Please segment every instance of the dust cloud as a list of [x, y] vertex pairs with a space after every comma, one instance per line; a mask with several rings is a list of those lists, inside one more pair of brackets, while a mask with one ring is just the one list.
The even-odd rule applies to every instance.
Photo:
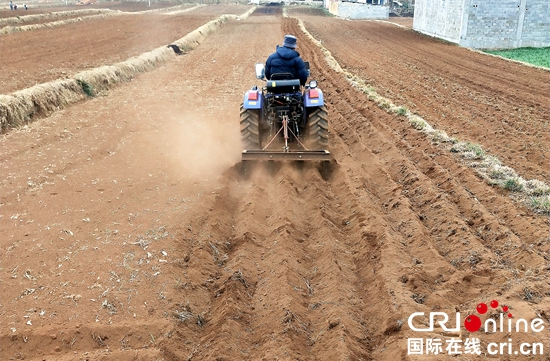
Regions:
[[236, 114], [218, 114], [188, 113], [171, 115], [172, 121], [166, 126], [164, 144], [159, 145], [167, 150], [163, 153], [174, 168], [181, 176], [198, 180], [220, 175], [228, 168], [241, 161], [241, 146], [238, 113], [238, 108]]

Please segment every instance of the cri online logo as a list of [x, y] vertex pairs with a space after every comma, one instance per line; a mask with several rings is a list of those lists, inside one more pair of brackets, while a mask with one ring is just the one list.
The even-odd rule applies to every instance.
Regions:
[[[468, 315], [464, 321], [464, 326], [467, 330], [471, 332], [475, 332], [480, 329], [482, 324], [480, 318], [476, 315]], [[477, 312], [482, 315], [488, 312], [488, 306], [484, 303], [479, 303], [476, 308]], [[499, 304], [498, 300], [492, 300], [490, 303], [490, 307], [494, 309], [498, 308]], [[503, 313], [508, 311], [508, 306], [504, 305], [503, 304], [502, 309]], [[512, 318], [512, 314], [508, 312], [507, 316], [509, 319]]]
[[[496, 317], [489, 317], [485, 320], [484, 327], [485, 332], [514, 332], [528, 332], [530, 327], [531, 331], [536, 332], [541, 332], [544, 328], [544, 321], [539, 318], [534, 318], [529, 324], [526, 319], [519, 318], [512, 325], [512, 319], [513, 315], [509, 312], [509, 307], [502, 304], [500, 315]], [[444, 312], [430, 312], [429, 328], [418, 328], [413, 325], [413, 320], [417, 317], [424, 316], [424, 312], [415, 312], [409, 316], [408, 323], [409, 327], [414, 331], [423, 332], [432, 332], [436, 323], [446, 332], [460, 332], [460, 313], [456, 312], [455, 328], [446, 327], [450, 317]], [[474, 314], [470, 314], [464, 319], [463, 326], [470, 332], [476, 332], [482, 328], [482, 322], [480, 317]], [[489, 307], [496, 310], [499, 306], [498, 300], [492, 300], [489, 304], [481, 303], [477, 304], [476, 311], [481, 315], [488, 313]], [[505, 326], [504, 313], [506, 313], [507, 321]]]

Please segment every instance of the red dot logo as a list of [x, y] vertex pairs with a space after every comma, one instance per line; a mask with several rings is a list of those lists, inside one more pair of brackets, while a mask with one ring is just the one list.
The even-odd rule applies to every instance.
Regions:
[[494, 309], [496, 309], [498, 307], [499, 303], [497, 300], [493, 300], [490, 302], [490, 306]]
[[475, 315], [468, 315], [464, 321], [464, 327], [470, 332], [474, 332], [478, 331], [481, 327], [481, 321], [479, 317]]
[[509, 312], [507, 316], [509, 317], [507, 318], [511, 318], [514, 316], [510, 313]]
[[509, 308], [507, 307], [509, 306], [503, 305], [502, 308], [503, 312], [507, 312]]
[[486, 304], [485, 303], [481, 303], [477, 305], [476, 309], [479, 314], [485, 314], [487, 312], [488, 308]]

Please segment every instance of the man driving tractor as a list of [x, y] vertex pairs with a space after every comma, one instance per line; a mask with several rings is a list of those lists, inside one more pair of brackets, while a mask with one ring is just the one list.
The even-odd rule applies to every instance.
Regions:
[[284, 73], [291, 75], [287, 76], [291, 79], [299, 79], [302, 86], [306, 84], [308, 73], [306, 66], [299, 53], [295, 50], [297, 46], [297, 38], [292, 35], [285, 35], [283, 43], [283, 46], [277, 45], [275, 52], [268, 57], [265, 68], [265, 75], [267, 79], [271, 79], [272, 74], [279, 74]]
[[245, 93], [240, 109], [240, 128], [243, 147], [242, 158], [243, 162], [251, 160], [276, 160], [319, 161], [325, 166], [332, 156], [328, 150], [328, 113], [325, 105], [323, 93], [315, 80], [307, 81], [310, 74], [309, 63], [303, 61], [296, 49], [297, 38], [292, 35], [285, 35], [282, 47], [277, 45], [276, 51], [267, 58], [265, 66], [261, 63], [255, 64], [256, 79], [265, 80], [265, 86], [259, 88], [256, 84]]

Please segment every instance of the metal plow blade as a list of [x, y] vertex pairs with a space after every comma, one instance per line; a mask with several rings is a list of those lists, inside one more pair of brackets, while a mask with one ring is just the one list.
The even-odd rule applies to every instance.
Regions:
[[319, 161], [329, 161], [331, 156], [330, 152], [326, 150], [307, 150], [284, 152], [285, 151], [262, 150], [244, 150], [242, 153], [242, 160], [296, 160]]

